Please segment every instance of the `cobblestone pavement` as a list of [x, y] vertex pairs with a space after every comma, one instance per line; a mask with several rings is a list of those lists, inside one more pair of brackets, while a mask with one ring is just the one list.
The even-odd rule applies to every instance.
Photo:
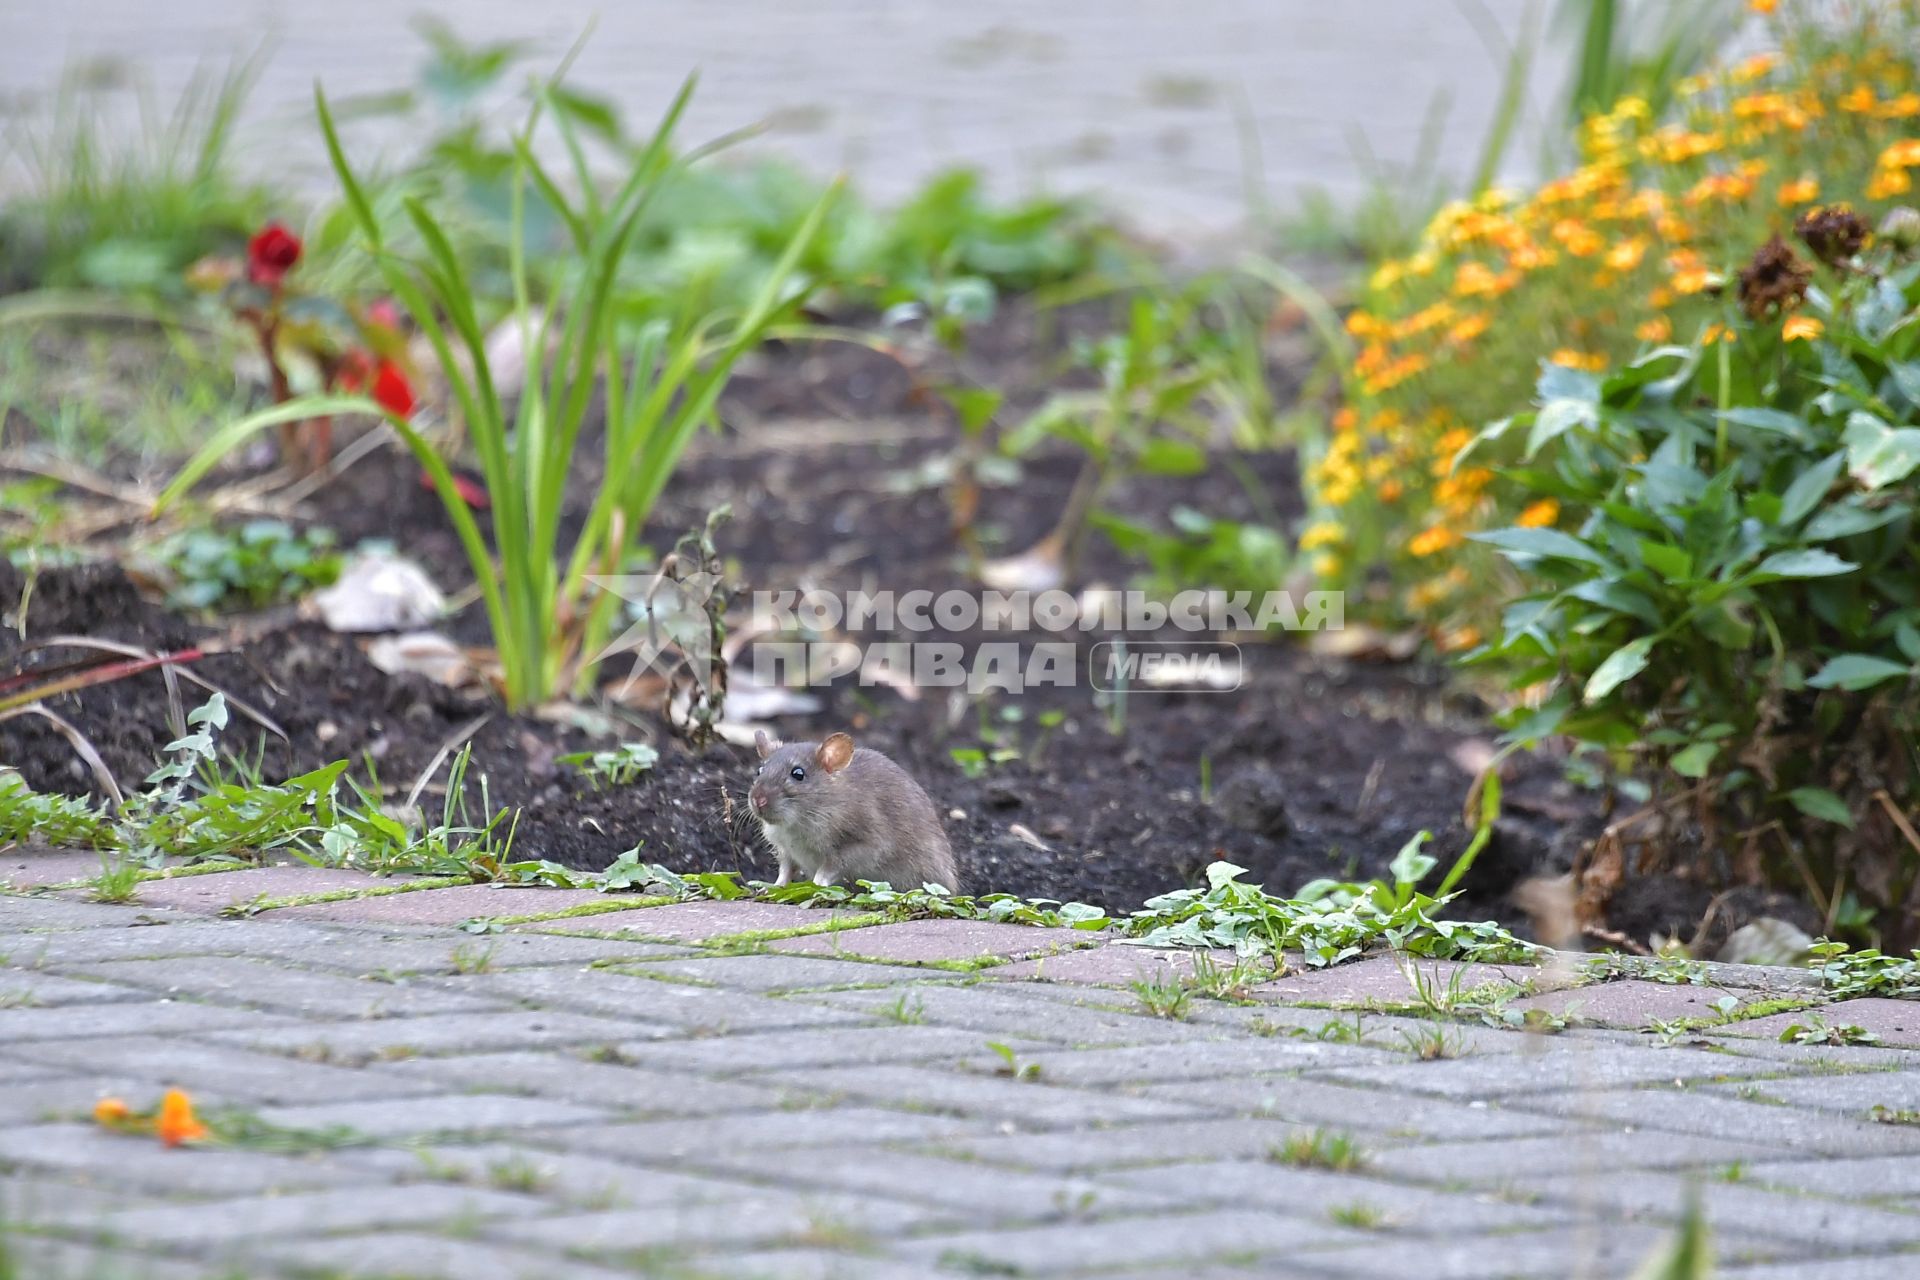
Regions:
[[[1314, 189], [1352, 200], [1377, 176], [1399, 183], [1426, 158], [1457, 179], [1472, 171], [1500, 90], [1500, 58], [1486, 48], [1477, 21], [1511, 39], [1530, 0], [1369, 0], [1364, 9], [1291, 0], [1059, 0], [1043, 5], [996, 0], [957, 4], [926, 0], [730, 0], [726, 3], [480, 0], [395, 6], [383, 0], [164, 0], [71, 0], [0, 5], [0, 83], [10, 95], [46, 94], [75, 59], [120, 59], [151, 82], [161, 103], [170, 102], [194, 71], [269, 41], [269, 58], [250, 116], [253, 167], [325, 169], [310, 111], [315, 77], [336, 97], [391, 92], [415, 81], [425, 48], [402, 24], [416, 10], [439, 12], [465, 40], [535, 39], [548, 66], [591, 22], [597, 24], [576, 68], [577, 83], [614, 95], [636, 125], [658, 114], [689, 69], [703, 72], [688, 131], [704, 137], [769, 119], [775, 128], [757, 144], [821, 173], [847, 169], [874, 198], [895, 201], [944, 166], [978, 166], [1005, 192], [1037, 188], [1100, 194], [1137, 225], [1183, 237], [1218, 233], [1242, 222], [1255, 188], [1284, 210]], [[1530, 117], [1553, 113], [1564, 58], [1540, 58]], [[1529, 172], [1536, 140], [1523, 134], [1512, 150], [1513, 177]]]
[[[896, 923], [757, 902], [666, 904], [575, 891], [438, 887], [287, 866], [148, 881], [130, 905], [98, 905], [71, 882], [94, 869], [91, 856], [13, 851], [0, 860], [0, 1116], [0, 1203], [22, 1280], [325, 1276], [548, 1280], [641, 1275], [871, 1280], [942, 1275], [1427, 1278], [1624, 1276], [1660, 1247], [1697, 1189], [1727, 1277], [1883, 1280], [1920, 1275], [1920, 1046], [1920, 1005], [1866, 998], [1795, 1013], [1817, 993], [1792, 971], [1712, 969], [1691, 985], [1630, 978], [1566, 988], [1574, 972], [1416, 966], [1433, 1006], [1497, 980], [1521, 984], [1505, 1017], [1569, 1025], [1550, 1035], [1423, 1015], [1406, 971], [1386, 957], [1261, 982], [1236, 1002], [1191, 995], [1183, 1017], [1152, 1017], [1192, 962], [1078, 932], [962, 922]], [[214, 1116], [257, 1115], [253, 1136], [176, 1150], [90, 1122], [103, 1095], [146, 1107], [170, 1084]], [[1866, 1028], [1876, 1046], [1782, 1043], [1791, 1025]]]

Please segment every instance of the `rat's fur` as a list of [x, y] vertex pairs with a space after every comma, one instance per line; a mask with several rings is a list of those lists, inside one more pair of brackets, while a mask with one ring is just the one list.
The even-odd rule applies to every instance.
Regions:
[[[951, 847], [931, 798], [908, 774], [880, 751], [854, 747], [851, 737], [837, 732], [822, 742], [776, 745], [762, 733], [757, 738], [762, 763], [750, 789], [750, 806], [780, 861], [778, 884], [788, 884], [796, 872], [822, 885], [868, 880], [907, 890], [931, 883], [956, 893], [960, 886]], [[804, 778], [792, 778], [794, 768], [802, 769]]]

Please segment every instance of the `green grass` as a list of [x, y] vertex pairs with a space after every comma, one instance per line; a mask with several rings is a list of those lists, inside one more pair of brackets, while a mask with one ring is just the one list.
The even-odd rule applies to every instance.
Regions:
[[1365, 1167], [1368, 1157], [1349, 1134], [1314, 1128], [1310, 1133], [1296, 1134], [1270, 1150], [1270, 1157], [1274, 1162], [1302, 1168], [1316, 1168], [1336, 1172], [1352, 1172]]

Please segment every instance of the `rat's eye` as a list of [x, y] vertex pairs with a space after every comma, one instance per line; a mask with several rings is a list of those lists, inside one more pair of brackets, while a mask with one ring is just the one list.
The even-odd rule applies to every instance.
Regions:
[[803, 781], [806, 776], [806, 772], [804, 768], [800, 766], [794, 766], [790, 771], [789, 776], [795, 781]]

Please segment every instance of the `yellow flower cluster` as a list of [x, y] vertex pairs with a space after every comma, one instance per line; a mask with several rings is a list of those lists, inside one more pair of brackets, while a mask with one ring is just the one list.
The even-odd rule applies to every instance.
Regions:
[[[1920, 114], [1920, 0], [1896, 0], [1895, 21], [1882, 28], [1870, 17], [1851, 33], [1790, 32], [1783, 53], [1762, 54], [1679, 83], [1673, 107], [1661, 114], [1640, 98], [1626, 98], [1582, 124], [1580, 166], [1526, 194], [1494, 189], [1440, 209], [1408, 256], [1380, 263], [1370, 276], [1366, 299], [1346, 320], [1356, 344], [1352, 403], [1337, 416], [1326, 450], [1307, 475], [1318, 520], [1301, 540], [1321, 572], [1351, 588], [1379, 579], [1367, 571], [1382, 563], [1392, 570], [1393, 596], [1373, 604], [1447, 622], [1434, 635], [1460, 634], [1493, 594], [1491, 560], [1469, 550], [1468, 534], [1506, 523], [1551, 526], [1561, 514], [1550, 501], [1523, 507], [1485, 466], [1454, 466], [1460, 450], [1486, 422], [1526, 407], [1542, 362], [1595, 374], [1642, 349], [1676, 340], [1734, 341], [1727, 285], [1754, 248], [1825, 197], [1881, 202], [1910, 192], [1920, 150], [1908, 121]], [[1794, 313], [1776, 322], [1781, 343], [1811, 343], [1823, 332], [1818, 319]]]

